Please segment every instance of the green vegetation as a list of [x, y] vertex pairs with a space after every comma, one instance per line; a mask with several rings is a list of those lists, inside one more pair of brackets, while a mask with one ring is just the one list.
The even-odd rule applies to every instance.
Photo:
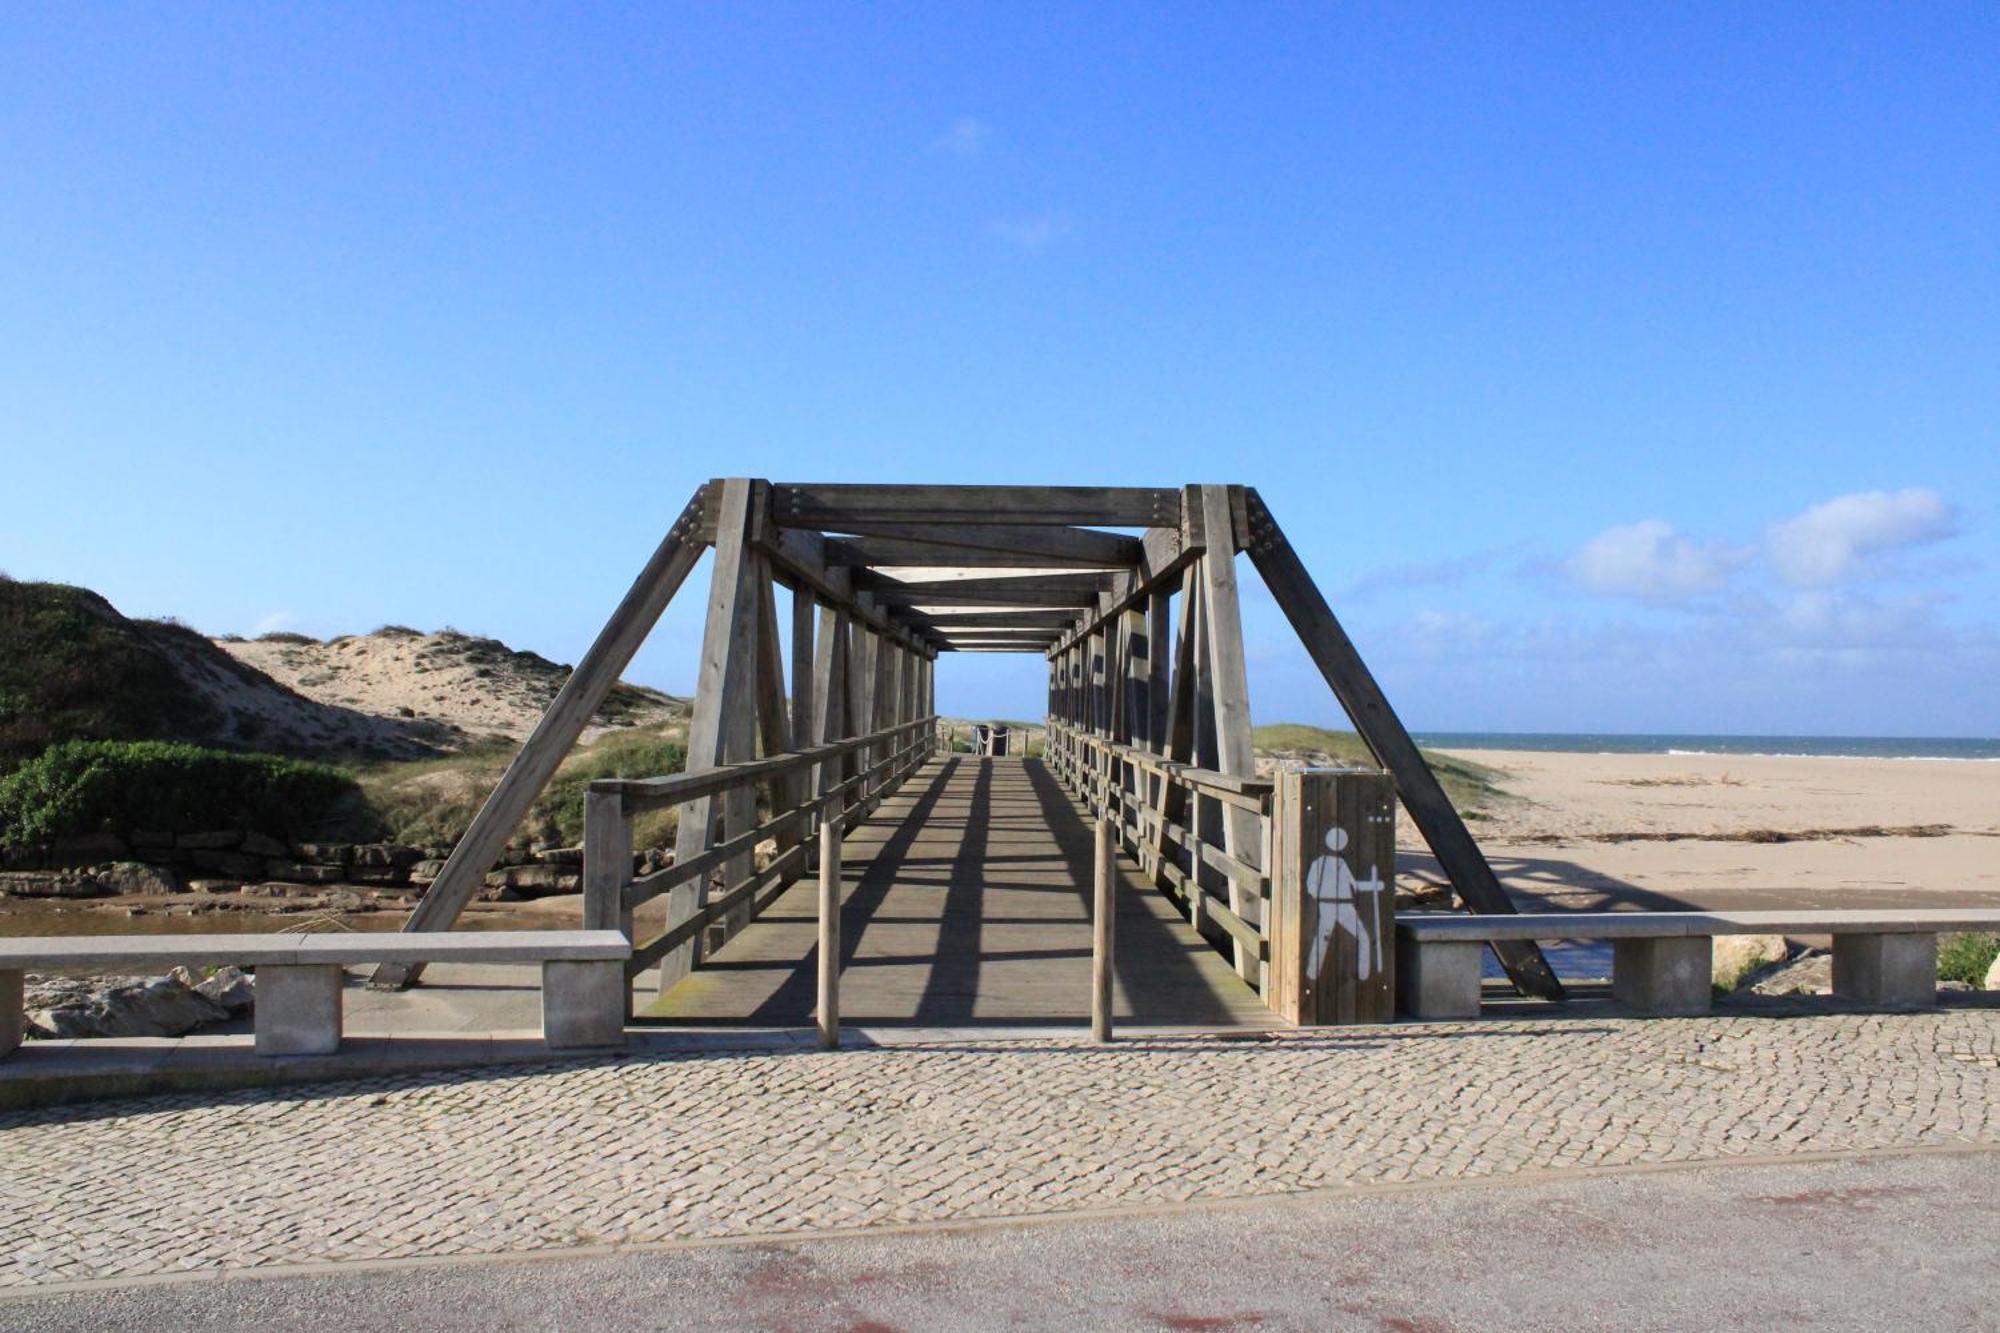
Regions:
[[[373, 766], [361, 773], [361, 785], [380, 836], [393, 841], [422, 846], [451, 844], [462, 834], [518, 750], [516, 743], [498, 738], [450, 757]], [[687, 758], [682, 740], [649, 730], [610, 734], [569, 757], [524, 821], [523, 835], [532, 840], [574, 845], [582, 836], [584, 795], [591, 780], [603, 777], [652, 777], [682, 771]], [[635, 819], [635, 846], [667, 845], [675, 825], [671, 810]]]
[[106, 830], [125, 833], [135, 829], [179, 832], [245, 828], [287, 840], [312, 835], [356, 818], [361, 794], [352, 775], [333, 766], [268, 755], [230, 753], [182, 743], [71, 740], [54, 746], [0, 779], [0, 843], [29, 844]]
[[258, 635], [256, 641], [262, 643], [273, 643], [299, 645], [314, 645], [320, 641], [301, 633], [285, 631], [273, 631]]
[[[572, 756], [561, 768], [531, 812], [528, 825], [535, 835], [573, 846], [582, 840], [584, 798], [589, 782], [602, 777], [635, 778], [662, 776], [684, 770], [687, 752], [682, 742], [650, 733], [608, 735], [593, 746]], [[635, 820], [634, 844], [643, 847], [663, 839], [664, 827]]]
[[1986, 933], [1945, 934], [1939, 941], [1937, 972], [1938, 979], [1962, 982], [1976, 988], [1983, 987], [1986, 975], [1996, 957], [2000, 955], [2000, 934]]
[[[42, 752], [52, 743], [69, 740], [158, 739], [194, 740], [207, 738], [224, 721], [216, 709], [187, 684], [173, 662], [177, 639], [201, 637], [185, 627], [127, 619], [96, 593], [68, 585], [0, 580], [0, 774]], [[226, 658], [203, 639], [201, 648]]]
[[[1261, 754], [1323, 754], [1336, 762], [1376, 766], [1375, 758], [1357, 734], [1292, 723], [1281, 723], [1253, 728], [1253, 744]], [[1507, 797], [1499, 785], [1500, 771], [1465, 759], [1427, 750], [1421, 752], [1453, 803], [1466, 818], [1482, 818], [1482, 808]]]

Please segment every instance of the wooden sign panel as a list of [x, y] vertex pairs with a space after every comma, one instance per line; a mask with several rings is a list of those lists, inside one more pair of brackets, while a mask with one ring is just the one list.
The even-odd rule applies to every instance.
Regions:
[[1395, 810], [1393, 787], [1388, 774], [1372, 770], [1314, 770], [1276, 773], [1272, 832], [1270, 1003], [1288, 1020], [1307, 1025], [1387, 1022], [1393, 1017]]

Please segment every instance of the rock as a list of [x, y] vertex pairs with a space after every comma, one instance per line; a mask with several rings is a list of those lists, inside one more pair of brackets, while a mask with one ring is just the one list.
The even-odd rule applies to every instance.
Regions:
[[536, 848], [535, 859], [539, 864], [581, 867], [583, 859], [583, 850], [581, 846], [570, 847], [556, 846]]
[[30, 978], [25, 1001], [29, 1027], [35, 1036], [46, 1039], [93, 1037], [174, 1037], [206, 1024], [227, 1020], [231, 1013], [223, 1004], [171, 975], [162, 977]]
[[247, 854], [284, 860], [288, 860], [292, 854], [289, 845], [267, 835], [253, 831], [244, 833], [240, 846], [242, 851]]
[[341, 882], [345, 873], [341, 867], [333, 865], [301, 864], [274, 860], [267, 866], [270, 878], [302, 884], [331, 884]]
[[582, 881], [578, 873], [555, 866], [525, 865], [506, 868], [488, 875], [487, 882], [513, 890], [520, 896], [529, 898], [579, 892]]
[[197, 976], [191, 970], [184, 967], [174, 969], [170, 975], [216, 1003], [234, 1016], [252, 1009], [254, 1001], [254, 979], [234, 965], [224, 965], [205, 976]]
[[134, 830], [129, 833], [129, 841], [135, 849], [172, 849], [175, 844], [175, 837], [171, 832], [159, 831]]
[[123, 839], [113, 833], [98, 833], [74, 836], [57, 840], [50, 846], [50, 858], [55, 865], [73, 866], [126, 859], [130, 852]]
[[1712, 955], [1712, 983], [1725, 991], [1734, 991], [1746, 983], [1762, 968], [1771, 963], [1783, 962], [1788, 957], [1788, 948], [1784, 937], [1776, 935], [1722, 935], [1714, 937]]
[[1774, 996], [1806, 994], [1823, 995], [1831, 993], [1831, 952], [1816, 949], [1766, 972], [1751, 983], [1750, 988], [1755, 993]]
[[191, 852], [191, 859], [198, 868], [220, 875], [244, 879], [261, 878], [265, 867], [264, 859], [239, 852], [202, 849]]
[[188, 888], [193, 893], [207, 895], [234, 893], [242, 887], [241, 882], [236, 880], [209, 878], [196, 878], [188, 881]]
[[382, 843], [356, 846], [352, 850], [352, 863], [355, 867], [406, 869], [424, 858], [422, 851], [416, 848], [397, 844]]
[[232, 830], [180, 834], [175, 845], [182, 850], [224, 850], [237, 847], [243, 840], [242, 831]]
[[354, 849], [349, 845], [329, 843], [300, 843], [294, 849], [297, 859], [302, 863], [343, 866], [349, 863]]
[[1985, 975], [1983, 982], [1984, 989], [1988, 991], [2000, 991], [2000, 956], [1996, 956]]
[[414, 864], [409, 871], [409, 879], [413, 884], [428, 885], [437, 879], [446, 863], [445, 859], [427, 859]]
[[17, 871], [0, 873], [0, 896], [28, 898], [91, 898], [111, 896], [112, 892], [97, 881], [94, 876], [85, 873], [58, 871]]
[[177, 875], [170, 869], [139, 862], [126, 861], [113, 863], [95, 870], [92, 876], [108, 893], [121, 895], [174, 894], [185, 891]]

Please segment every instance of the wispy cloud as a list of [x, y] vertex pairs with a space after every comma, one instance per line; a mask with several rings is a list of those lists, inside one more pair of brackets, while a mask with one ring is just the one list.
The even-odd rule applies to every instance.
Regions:
[[1867, 575], [1876, 566], [1876, 557], [1907, 547], [1941, 540], [1957, 533], [1956, 511], [1934, 489], [1910, 488], [1892, 492], [1875, 491], [1840, 496], [1770, 526], [1766, 536], [1766, 552], [1774, 570], [1782, 580], [1800, 587], [1820, 587]]
[[983, 151], [991, 133], [991, 128], [975, 117], [963, 116], [954, 121], [951, 126], [935, 139], [932, 144], [933, 150], [965, 157], [977, 156]]
[[1046, 212], [1022, 218], [997, 220], [989, 226], [994, 236], [1028, 253], [1041, 253], [1057, 240], [1071, 233], [1072, 227], [1066, 215], [1054, 212]]
[[279, 610], [267, 614], [256, 621], [251, 631], [254, 636], [284, 630], [298, 623], [299, 616], [290, 610]]
[[1389, 566], [1363, 572], [1348, 583], [1340, 594], [1342, 600], [1358, 601], [1384, 593], [1423, 587], [1446, 587], [1455, 586], [1491, 568], [1504, 552], [1495, 549], [1437, 562], [1423, 562]]
[[1565, 569], [1574, 582], [1592, 592], [1660, 605], [1682, 603], [1722, 588], [1731, 573], [1744, 564], [1753, 552], [1720, 542], [1699, 542], [1682, 534], [1664, 520], [1650, 519], [1611, 528], [1591, 539], [1566, 561]]

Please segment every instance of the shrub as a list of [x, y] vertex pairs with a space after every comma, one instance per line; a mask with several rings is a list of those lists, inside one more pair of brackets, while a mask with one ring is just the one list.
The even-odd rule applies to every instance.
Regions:
[[107, 830], [122, 833], [137, 829], [177, 832], [241, 828], [288, 840], [307, 835], [349, 815], [359, 801], [359, 789], [352, 775], [332, 766], [270, 755], [230, 753], [187, 744], [151, 741], [71, 741], [57, 744], [0, 780], [0, 843], [30, 844]]
[[262, 643], [273, 643], [295, 645], [314, 645], [320, 641], [302, 633], [286, 631], [272, 631], [258, 635], [256, 641]]
[[1937, 973], [1939, 979], [1963, 982], [1975, 988], [1982, 986], [1996, 956], [2000, 956], [2000, 934], [1986, 933], [1946, 934], [1939, 942]]
[[552, 779], [529, 818], [537, 833], [571, 845], [582, 839], [584, 798], [590, 781], [601, 777], [636, 778], [662, 776], [684, 770], [687, 750], [680, 742], [646, 734], [632, 736], [608, 737], [576, 756]]

